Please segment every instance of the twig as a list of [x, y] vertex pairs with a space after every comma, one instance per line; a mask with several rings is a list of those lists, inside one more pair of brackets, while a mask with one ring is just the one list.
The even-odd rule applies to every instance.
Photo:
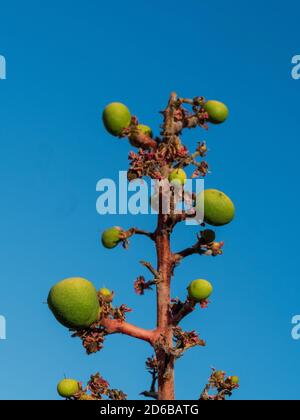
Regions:
[[155, 279], [156, 280], [160, 280], [160, 273], [156, 270], [154, 268], [151, 264], [151, 263], [144, 261], [140, 261], [140, 263], [148, 269], [153, 275]]

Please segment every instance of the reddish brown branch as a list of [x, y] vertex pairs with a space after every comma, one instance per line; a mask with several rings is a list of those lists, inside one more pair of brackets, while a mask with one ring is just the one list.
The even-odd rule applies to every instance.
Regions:
[[141, 328], [126, 322], [122, 320], [118, 320], [106, 318], [101, 320], [101, 324], [106, 330], [108, 334], [112, 334], [119, 333], [127, 335], [138, 339], [143, 340], [152, 344], [154, 343], [157, 336], [156, 331], [148, 330]]
[[125, 232], [123, 232], [124, 239], [128, 239], [133, 236], [136, 235], [140, 235], [148, 237], [153, 240], [153, 233], [137, 228], [136, 229], [135, 227], [130, 229]]
[[130, 138], [131, 142], [134, 146], [145, 150], [152, 149], [156, 150], [158, 146], [158, 142], [149, 136], [138, 130], [135, 130], [130, 134]]
[[172, 322], [174, 326], [176, 326], [187, 316], [194, 311], [196, 304], [196, 303], [190, 300], [185, 301], [187, 302], [177, 302], [173, 307], [173, 313]]

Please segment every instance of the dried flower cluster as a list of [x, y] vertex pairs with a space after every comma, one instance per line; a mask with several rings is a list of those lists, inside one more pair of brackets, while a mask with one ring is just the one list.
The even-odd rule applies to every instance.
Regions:
[[121, 391], [116, 389], [111, 389], [109, 384], [106, 380], [101, 377], [99, 373], [94, 374], [96, 375], [92, 375], [87, 385], [84, 389], [81, 387], [80, 391], [71, 398], [77, 400], [101, 400], [105, 399], [116, 400], [126, 400], [128, 396]]

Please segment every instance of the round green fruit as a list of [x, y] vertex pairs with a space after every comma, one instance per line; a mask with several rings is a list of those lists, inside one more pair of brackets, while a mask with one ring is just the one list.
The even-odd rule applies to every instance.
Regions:
[[69, 398], [73, 396], [77, 393], [78, 393], [80, 389], [79, 384], [76, 380], [72, 379], [64, 379], [60, 381], [57, 386], [57, 391], [60, 396], [64, 398]]
[[237, 376], [233, 376], [229, 379], [231, 380], [231, 384], [236, 386], [237, 385], [239, 384], [239, 377]]
[[153, 136], [153, 134], [151, 129], [149, 126], [141, 124], [140, 124], [138, 125], [137, 125], [133, 131], [133, 132], [129, 137], [130, 144], [135, 147], [140, 148], [140, 144], [138, 140], [139, 139], [136, 139], [138, 133], [137, 132], [137, 131], [141, 132], [146, 135], [152, 138]]
[[141, 124], [140, 123], [137, 127], [137, 129], [143, 133], [144, 134], [152, 138], [153, 136], [152, 130], [149, 126]]
[[62, 281], [53, 286], [48, 296], [48, 304], [50, 309], [58, 321], [65, 327], [73, 329], [83, 329], [89, 327], [99, 319], [100, 309], [97, 292], [93, 284], [88, 280], [81, 278], [70, 278]]
[[99, 291], [100, 294], [105, 297], [110, 297], [112, 293], [108, 288], [101, 288]]
[[110, 249], [115, 248], [120, 242], [121, 241], [120, 234], [122, 231], [123, 230], [119, 227], [112, 227], [103, 232], [101, 240], [102, 240], [102, 243], [105, 248]]
[[218, 101], [212, 100], [208, 101], [207, 101], [204, 107], [209, 116], [209, 121], [214, 124], [220, 124], [224, 122], [228, 117], [229, 113], [229, 111], [227, 107], [224, 103]]
[[176, 169], [172, 171], [168, 178], [170, 183], [172, 184], [181, 186], [185, 184], [187, 179], [187, 176], [184, 170], [180, 169]]
[[103, 117], [103, 122], [105, 127], [109, 133], [115, 136], [120, 136], [124, 129], [128, 128], [131, 122], [131, 114], [128, 108], [122, 103], [115, 102], [110, 104], [104, 109], [102, 119]]
[[213, 189], [205, 190], [200, 193], [197, 198], [197, 204], [200, 210], [200, 206], [204, 199], [204, 222], [213, 226], [221, 226], [226, 225], [231, 222], [234, 218], [235, 214], [235, 208], [233, 203], [229, 197], [221, 191]]
[[105, 302], [110, 303], [113, 301], [114, 297], [114, 293], [108, 289], [107, 288], [103, 288], [101, 289], [100, 289], [98, 294], [101, 299]]
[[188, 288], [189, 298], [198, 302], [200, 302], [209, 298], [213, 291], [213, 288], [210, 282], [207, 281], [202, 279], [198, 279], [191, 282]]

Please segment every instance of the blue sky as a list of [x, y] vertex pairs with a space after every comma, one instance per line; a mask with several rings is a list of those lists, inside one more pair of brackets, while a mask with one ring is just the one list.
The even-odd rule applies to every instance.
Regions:
[[[7, 81], [0, 81], [1, 196], [0, 217], [1, 245], [0, 313], [7, 318], [7, 341], [0, 341], [0, 399], [56, 399], [56, 384], [64, 374], [86, 381], [91, 373], [100, 371], [113, 387], [122, 388], [132, 399], [148, 387], [149, 379], [144, 369], [144, 361], [152, 352], [146, 344], [124, 337], [114, 336], [107, 339], [105, 350], [87, 358], [78, 340], [69, 338], [68, 332], [57, 324], [44, 303], [51, 286], [65, 277], [84, 276], [100, 287], [104, 285], [115, 290], [117, 304], [126, 303], [135, 310], [127, 319], [147, 328], [154, 327], [155, 307], [154, 294], [138, 297], [133, 292], [133, 281], [140, 274], [148, 274], [137, 264], [142, 258], [155, 262], [155, 252], [145, 238], [135, 238], [127, 252], [120, 248], [108, 252], [101, 247], [99, 237], [104, 228], [115, 225], [130, 227], [134, 225], [150, 229], [155, 225], [155, 217], [110, 216], [100, 217], [95, 211], [97, 181], [104, 177], [117, 179], [118, 171], [127, 169], [128, 144], [110, 137], [101, 125], [101, 111], [107, 103], [116, 100], [123, 102], [158, 134], [160, 114], [172, 90], [185, 97], [199, 95], [225, 101], [231, 109], [230, 120], [224, 125], [212, 128], [208, 133], [198, 130], [185, 136], [186, 143], [191, 150], [198, 140], [206, 139], [210, 148], [209, 161], [213, 172], [206, 182], [206, 187], [221, 189], [231, 196], [237, 208], [237, 217], [233, 224], [218, 230], [218, 238], [226, 242], [224, 255], [217, 259], [194, 257], [178, 267], [172, 288], [173, 295], [184, 298], [186, 285], [196, 278], [206, 278], [214, 284], [213, 304], [207, 310], [194, 313], [183, 324], [186, 329], [197, 329], [207, 342], [207, 348], [190, 350], [178, 363], [176, 371], [176, 392], [179, 399], [197, 398], [213, 366], [240, 376], [241, 386], [234, 399], [299, 399], [299, 361], [300, 343], [291, 339], [291, 317], [300, 313], [299, 261], [297, 254], [300, 204], [299, 195], [299, 106], [300, 82], [291, 79], [291, 57], [299, 53], [299, 2], [292, 0], [285, 2], [237, 1], [154, 1], [118, 0], [112, 3], [96, 1], [20, 1], [1, 2], [0, 53], [7, 59]], [[194, 242], [197, 228], [181, 226], [175, 231], [173, 249], [180, 249]]]

